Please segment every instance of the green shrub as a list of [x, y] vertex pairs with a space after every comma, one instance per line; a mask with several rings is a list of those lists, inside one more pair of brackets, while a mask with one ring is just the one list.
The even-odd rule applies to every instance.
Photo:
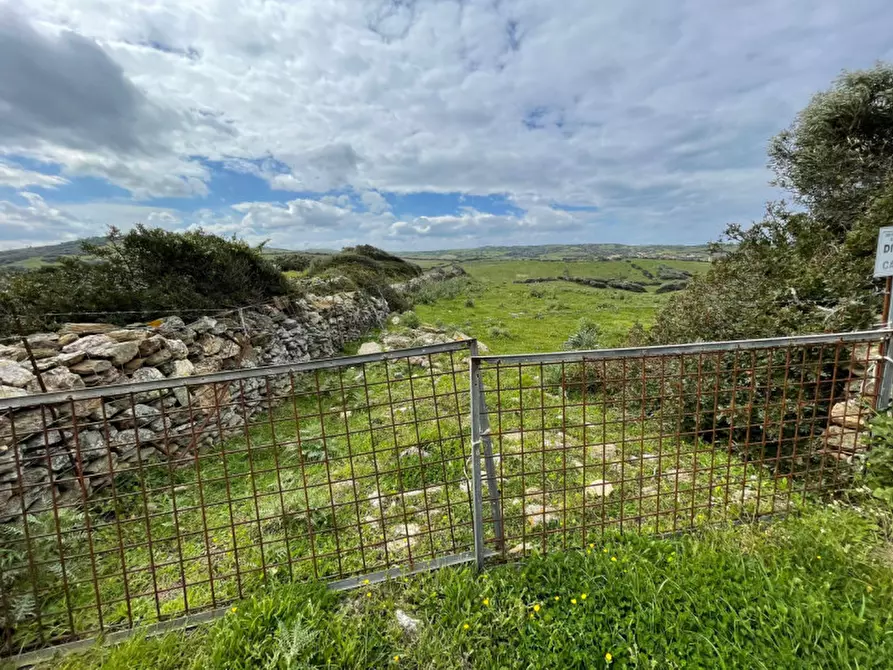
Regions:
[[476, 284], [470, 277], [460, 276], [441, 281], [425, 282], [414, 288], [411, 292], [412, 301], [416, 304], [432, 304], [441, 300], [448, 300], [457, 298], [477, 288]]
[[468, 297], [465, 302], [465, 307], [470, 308], [474, 308], [475, 306], [475, 302], [473, 298], [469, 297]]
[[495, 339], [511, 339], [513, 336], [510, 330], [500, 325], [495, 325], [488, 328], [488, 332], [489, 336]]
[[313, 261], [313, 257], [307, 254], [282, 254], [271, 257], [277, 267], [284, 272], [294, 271], [301, 272], [308, 269]]
[[400, 324], [408, 328], [417, 328], [421, 323], [420, 319], [417, 314], [413, 311], [407, 311], [400, 315]]
[[599, 340], [601, 336], [601, 329], [598, 324], [584, 317], [578, 323], [577, 329], [568, 338], [564, 343], [563, 348], [568, 351], [577, 350], [590, 350], [599, 348]]
[[888, 413], [876, 415], [871, 423], [871, 449], [865, 462], [863, 478], [865, 485], [871, 489], [873, 496], [882, 500], [889, 504], [893, 504], [893, 416]]
[[[106, 245], [84, 244], [84, 250], [92, 258], [73, 257], [60, 259], [59, 265], [3, 276], [0, 294], [0, 333], [17, 332], [12, 314], [18, 312], [27, 331], [49, 328], [57, 323], [53, 313], [66, 313], [57, 320], [102, 320], [118, 323], [127, 323], [182, 309], [221, 309], [258, 303], [288, 292], [288, 283], [278, 268], [261, 254], [260, 249], [234, 239], [226, 239], [201, 231], [177, 233], [139, 225], [125, 235], [112, 227]], [[128, 312], [98, 316], [92, 312]]]

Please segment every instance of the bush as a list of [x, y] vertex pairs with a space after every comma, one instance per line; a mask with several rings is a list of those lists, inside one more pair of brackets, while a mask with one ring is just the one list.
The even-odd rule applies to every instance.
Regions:
[[510, 330], [500, 325], [495, 325], [488, 328], [488, 333], [491, 338], [498, 339], [511, 339], [513, 335]]
[[865, 464], [863, 479], [866, 486], [870, 488], [873, 496], [893, 506], [893, 416], [887, 413], [876, 416], [871, 423], [872, 434], [871, 443], [871, 450]]
[[400, 324], [408, 328], [417, 328], [421, 323], [420, 319], [415, 311], [407, 311], [400, 315]]
[[457, 298], [466, 293], [477, 288], [476, 283], [470, 277], [460, 276], [441, 281], [424, 282], [413, 288], [410, 294], [413, 302], [417, 304], [432, 304], [441, 300], [448, 300]]
[[56, 326], [55, 313], [62, 313], [58, 321], [97, 320], [96, 312], [127, 312], [100, 316], [99, 320], [123, 324], [183, 309], [221, 309], [258, 303], [288, 292], [288, 283], [278, 268], [262, 255], [260, 249], [234, 239], [226, 239], [201, 231], [178, 233], [138, 226], [125, 235], [112, 227], [106, 245], [84, 244], [84, 251], [93, 257], [87, 260], [79, 257], [61, 258], [59, 264], [29, 272], [3, 275], [0, 297], [0, 333], [18, 332], [12, 314], [18, 313], [26, 330], [39, 330]]
[[308, 276], [326, 279], [336, 279], [341, 278], [354, 290], [360, 290], [384, 298], [392, 311], [404, 311], [412, 307], [409, 299], [392, 288], [392, 284], [404, 282], [420, 275], [422, 271], [420, 267], [369, 245], [360, 245], [355, 247], [347, 247], [337, 254], [314, 260], [309, 267]]
[[475, 302], [473, 298], [469, 297], [468, 297], [465, 302], [465, 307], [470, 308], [474, 308], [475, 306]]
[[309, 268], [313, 260], [312, 256], [305, 254], [281, 254], [273, 257], [273, 261], [277, 267], [284, 272], [294, 271], [301, 272]]
[[601, 335], [601, 330], [599, 325], [584, 317], [578, 323], [577, 329], [564, 343], [563, 348], [568, 351], [597, 349], [599, 346], [599, 339]]

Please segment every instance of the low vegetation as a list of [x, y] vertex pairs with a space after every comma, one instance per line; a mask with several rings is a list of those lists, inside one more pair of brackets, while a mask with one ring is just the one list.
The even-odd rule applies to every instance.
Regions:
[[[664, 540], [632, 535], [609, 537], [582, 550], [532, 557], [521, 565], [492, 566], [480, 576], [470, 568], [449, 568], [337, 595], [317, 585], [282, 586], [258, 594], [232, 608], [225, 618], [209, 627], [147, 640], [136, 638], [116, 648], [101, 648], [51, 664], [64, 670], [95, 668], [161, 669], [348, 668], [687, 668], [691, 667], [808, 668], [881, 668], [893, 665], [893, 615], [889, 606], [893, 592], [888, 550], [872, 521], [842, 509], [807, 509], [803, 515], [766, 526], [732, 527]], [[416, 628], [398, 622], [397, 610], [413, 621]]]

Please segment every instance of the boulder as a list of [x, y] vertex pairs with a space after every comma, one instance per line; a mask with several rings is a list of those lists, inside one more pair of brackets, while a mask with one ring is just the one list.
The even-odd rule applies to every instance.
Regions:
[[151, 366], [157, 366], [171, 359], [172, 357], [172, 353], [170, 349], [163, 347], [154, 353], [146, 357], [144, 361], [144, 365]]
[[62, 334], [73, 334], [81, 336], [106, 333], [117, 329], [118, 327], [112, 324], [92, 323], [66, 323], [59, 332]]
[[17, 387], [4, 385], [0, 385], [0, 399], [10, 398], [23, 396], [28, 395], [27, 391], [21, 388]]
[[30, 372], [15, 361], [0, 359], [0, 385], [24, 388], [35, 378], [34, 374]]
[[132, 372], [137, 370], [144, 365], [145, 359], [137, 357], [128, 362], [124, 364], [123, 368], [125, 372]]
[[82, 376], [97, 375], [104, 373], [112, 367], [112, 363], [108, 360], [102, 359], [87, 359], [68, 368], [73, 372]]
[[201, 348], [202, 353], [206, 356], [212, 356], [218, 353], [223, 346], [224, 340], [217, 336], [209, 333], [205, 333], [198, 338], [197, 343]]
[[13, 346], [9, 346], [0, 344], [0, 359], [7, 359], [15, 361], [19, 361], [24, 360], [27, 356], [25, 349], [23, 347]]
[[849, 400], [836, 403], [831, 409], [830, 415], [830, 419], [832, 423], [848, 428], [855, 429], [861, 429], [866, 427], [870, 413], [870, 410], [863, 408], [857, 400]]
[[86, 350], [87, 355], [94, 358], [107, 359], [115, 366], [121, 366], [138, 356], [139, 350], [139, 344], [135, 341], [121, 341], [102, 345]]
[[106, 345], [113, 344], [113, 341], [108, 336], [101, 334], [96, 334], [83, 337], [62, 347], [64, 353], [83, 352]]
[[56, 333], [36, 333], [30, 335], [26, 338], [30, 346], [37, 349], [52, 349], [54, 350], [59, 348], [59, 335]]
[[173, 363], [173, 369], [169, 377], [187, 377], [193, 375], [195, 372], [195, 367], [187, 358], [182, 360], [175, 360]]
[[224, 340], [223, 345], [217, 355], [219, 358], [224, 359], [236, 357], [241, 353], [241, 347], [235, 342], [231, 340]]
[[867, 448], [867, 443], [862, 441], [860, 431], [837, 425], [830, 425], [824, 432], [823, 439], [829, 449], [850, 452], [854, 452], [861, 451]]
[[146, 339], [151, 335], [147, 330], [124, 329], [107, 332], [107, 336], [116, 342], [121, 342], [140, 341]]
[[204, 333], [215, 329], [217, 325], [217, 320], [208, 316], [203, 316], [191, 323], [186, 327], [197, 333]]
[[139, 342], [139, 356], [145, 358], [158, 351], [163, 347], [165, 341], [163, 337], [156, 335], [150, 337]]
[[51, 358], [44, 359], [38, 362], [38, 369], [42, 372], [57, 367], [62, 366], [67, 367], [75, 364], [83, 360], [86, 356], [85, 352], [78, 351], [69, 353], [59, 353]]
[[383, 351], [382, 346], [377, 342], [372, 341], [370, 342], [366, 342], [361, 345], [358, 351], [358, 355], [363, 355], [374, 354], [379, 353]]
[[169, 340], [171, 339], [165, 341], [165, 346], [171, 353], [173, 359], [178, 360], [186, 359], [188, 356], [188, 346], [179, 340]]

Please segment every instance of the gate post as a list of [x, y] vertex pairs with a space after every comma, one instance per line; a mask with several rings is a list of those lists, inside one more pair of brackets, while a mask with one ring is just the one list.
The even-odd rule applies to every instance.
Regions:
[[497, 548], [501, 552], [504, 548], [504, 537], [500, 496], [497, 484], [496, 470], [490, 434], [490, 428], [478, 355], [477, 340], [472, 340], [470, 347], [471, 431], [472, 435], [472, 476], [473, 480], [475, 552], [478, 569], [482, 568], [486, 552], [484, 545], [482, 477], [481, 464], [482, 448], [486, 472], [488, 497], [490, 502]]

